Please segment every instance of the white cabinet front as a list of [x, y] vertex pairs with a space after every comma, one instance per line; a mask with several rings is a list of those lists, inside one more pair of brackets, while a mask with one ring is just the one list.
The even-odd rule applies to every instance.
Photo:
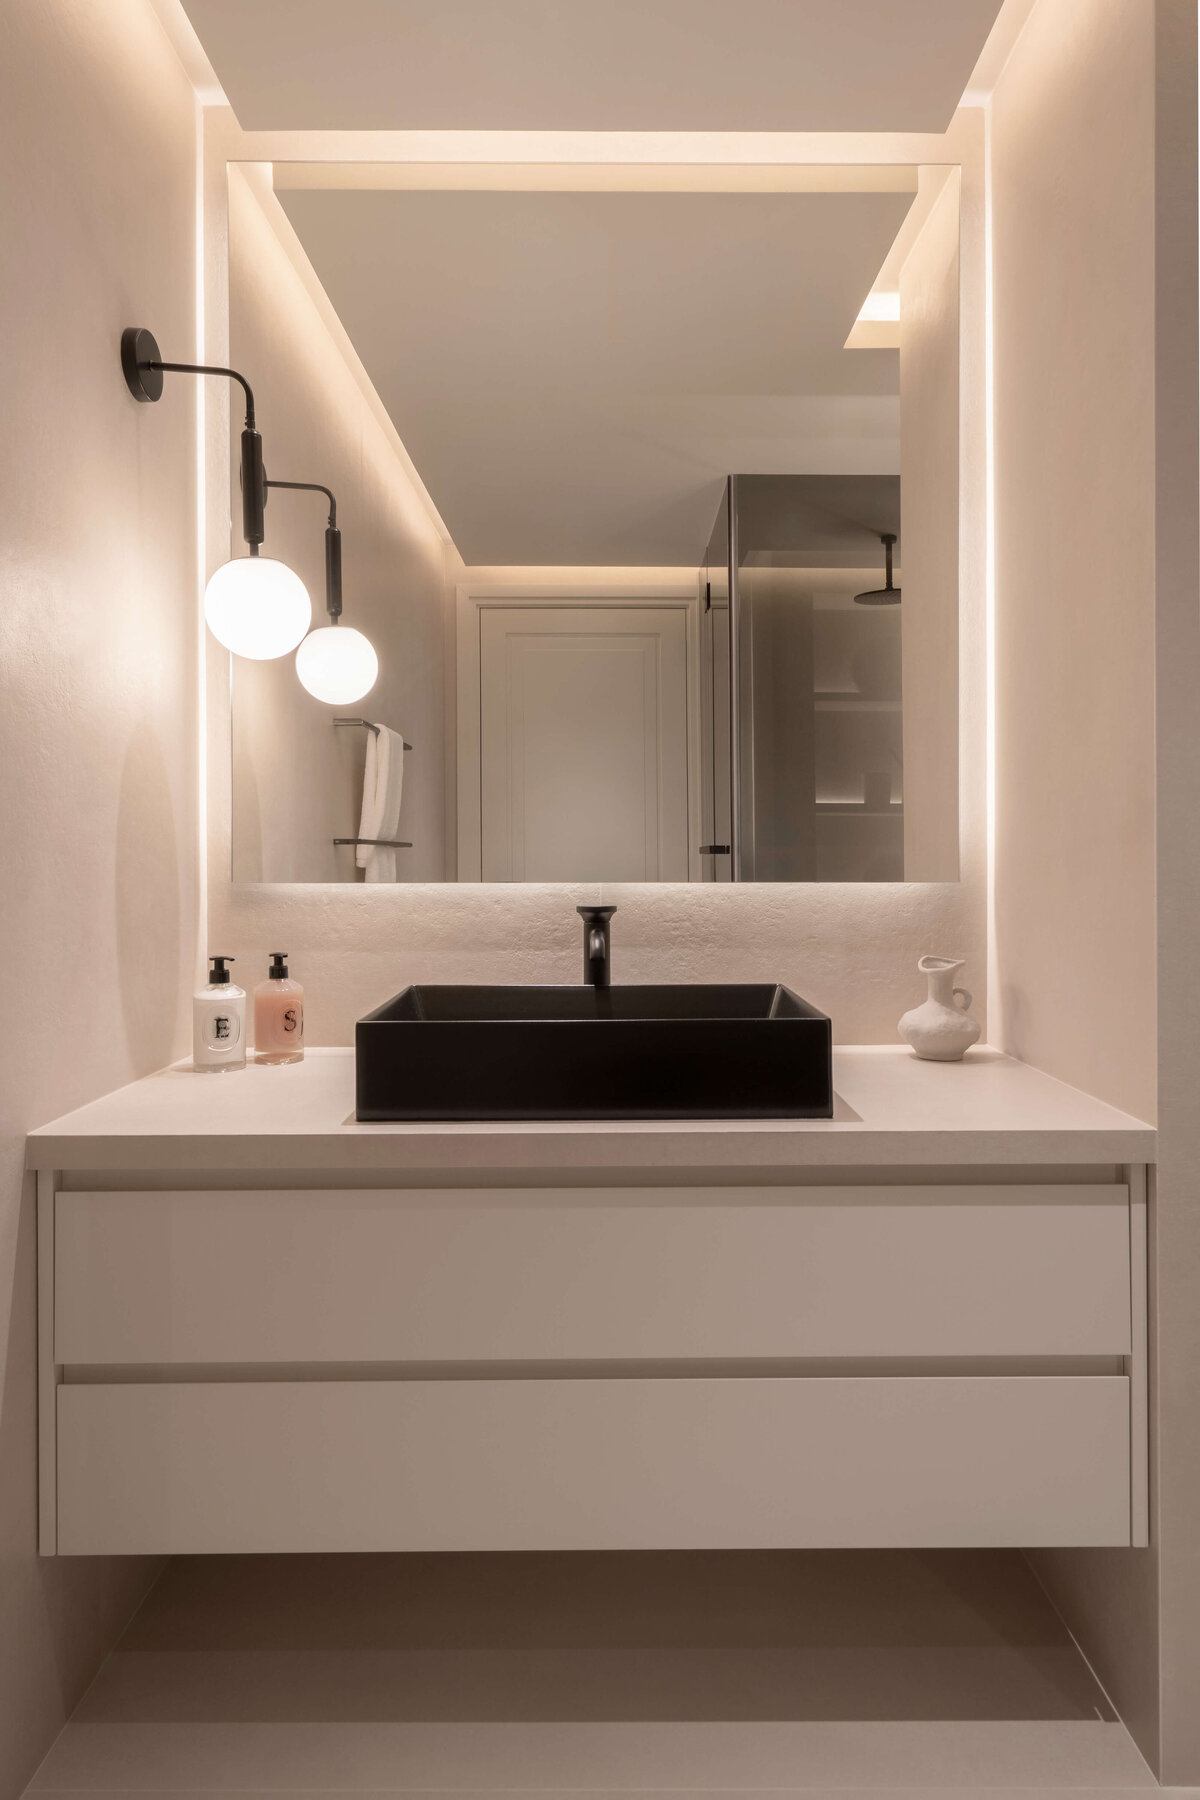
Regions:
[[357, 1188], [59, 1192], [53, 1196], [53, 1322], [43, 1335], [44, 1518], [62, 1554], [365, 1550], [1128, 1544], [1143, 1477], [1136, 1424], [1145, 1417], [1137, 1350], [1140, 1267], [1131, 1254], [1130, 1191], [1121, 1182], [942, 1185], [417, 1190]]

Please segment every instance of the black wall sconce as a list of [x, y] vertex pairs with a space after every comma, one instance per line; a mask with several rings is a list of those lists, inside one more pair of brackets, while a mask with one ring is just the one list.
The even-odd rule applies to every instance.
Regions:
[[261, 555], [267, 485], [263, 464], [262, 440], [256, 425], [253, 393], [246, 379], [235, 369], [163, 360], [153, 333], [144, 328], [128, 327], [121, 333], [121, 367], [129, 391], [139, 403], [156, 403], [162, 395], [164, 373], [222, 376], [241, 384], [246, 400], [245, 422], [241, 437], [241, 483], [244, 538], [248, 546], [248, 556], [229, 560], [216, 570], [206, 586], [204, 616], [215, 638], [233, 653], [257, 660], [273, 659], [294, 650], [308, 632], [312, 616], [311, 600], [301, 578], [283, 563]]
[[893, 586], [893, 547], [897, 540], [895, 533], [882, 533], [879, 538], [885, 549], [886, 570], [884, 587], [859, 593], [854, 596], [854, 601], [859, 604], [877, 606], [881, 605], [900, 604], [902, 599], [901, 588]]
[[296, 672], [304, 688], [317, 699], [331, 705], [348, 704], [365, 696], [375, 684], [379, 670], [378, 656], [366, 636], [354, 628], [341, 625], [342, 599], [341, 533], [337, 525], [336, 499], [331, 490], [321, 484], [267, 479], [264, 488], [319, 492], [329, 501], [329, 516], [325, 536], [326, 604], [329, 624], [309, 632], [296, 652]]

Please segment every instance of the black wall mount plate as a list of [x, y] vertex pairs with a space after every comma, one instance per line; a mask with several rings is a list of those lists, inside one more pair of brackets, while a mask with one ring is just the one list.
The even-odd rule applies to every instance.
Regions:
[[161, 353], [154, 335], [146, 328], [128, 327], [121, 334], [121, 364], [127, 387], [135, 399], [144, 403], [158, 401], [163, 390], [163, 370], [148, 365], [161, 362]]

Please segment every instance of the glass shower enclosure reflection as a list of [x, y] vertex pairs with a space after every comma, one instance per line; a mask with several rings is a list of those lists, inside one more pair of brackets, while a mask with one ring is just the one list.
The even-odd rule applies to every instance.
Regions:
[[701, 849], [702, 880], [724, 882], [734, 879], [734, 864], [730, 719], [731, 715], [730, 622], [730, 485], [727, 481], [700, 572], [701, 588], [701, 795], [703, 834]]
[[713, 881], [900, 881], [905, 879], [900, 557], [895, 554], [895, 600], [883, 597], [889, 535], [899, 551], [900, 483], [896, 476], [738, 476], [727, 479], [701, 572], [703, 878]]

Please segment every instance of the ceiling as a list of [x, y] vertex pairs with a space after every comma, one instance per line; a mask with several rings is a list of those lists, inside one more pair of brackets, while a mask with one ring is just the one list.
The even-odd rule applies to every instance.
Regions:
[[1000, 0], [335, 0], [184, 0], [184, 5], [239, 121], [245, 129], [384, 129], [642, 131], [945, 131], [1000, 8]]
[[845, 338], [912, 202], [912, 193], [849, 192], [772, 194], [287, 190], [278, 196], [451, 535], [467, 564], [694, 566], [703, 552], [727, 473], [895, 473], [899, 467], [898, 358], [894, 350], [844, 350]]
[[737, 511], [740, 560], [751, 565], [829, 570], [882, 564], [881, 534], [891, 532], [897, 539], [896, 558], [900, 560], [901, 500], [899, 476], [812, 476], [804, 477], [742, 476], [737, 485]]

